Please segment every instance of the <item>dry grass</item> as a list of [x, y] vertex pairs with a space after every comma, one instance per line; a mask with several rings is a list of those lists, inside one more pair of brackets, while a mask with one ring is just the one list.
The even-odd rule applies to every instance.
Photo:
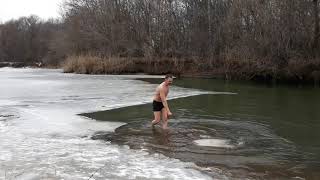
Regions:
[[288, 64], [286, 74], [285, 74], [287, 79], [295, 79], [299, 81], [312, 81], [318, 84], [320, 77], [320, 60], [290, 60]]
[[62, 66], [65, 73], [95, 74], [127, 74], [136, 73], [157, 74], [161, 74], [172, 73], [177, 75], [181, 74], [188, 69], [192, 69], [195, 63], [189, 60], [180, 60], [172, 58], [166, 59], [159, 59], [155, 60], [144, 58], [103, 58], [95, 56], [69, 56], [65, 61]]
[[156, 74], [162, 74], [171, 73], [177, 76], [192, 76], [213, 77], [217, 77], [231, 80], [232, 79], [257, 80], [260, 81], [282, 81], [305, 82], [313, 82], [318, 83], [320, 79], [320, 61], [314, 60], [310, 61], [296, 60], [289, 60], [287, 66], [280, 67], [271, 60], [234, 60], [230, 59], [222, 61], [206, 60], [202, 60], [195, 58], [186, 59], [168, 58], [159, 58], [155, 59], [141, 58], [101, 58], [101, 57], [86, 55], [88, 56], [71, 56], [67, 58], [63, 65], [64, 72], [68, 73], [95, 74], [131, 74], [135, 73]]
[[133, 64], [132, 62], [126, 59], [116, 58], [103, 58], [95, 56], [69, 56], [65, 61], [62, 66], [65, 73], [70, 73], [75, 72], [73, 73], [88, 74], [117, 74], [129, 72]]

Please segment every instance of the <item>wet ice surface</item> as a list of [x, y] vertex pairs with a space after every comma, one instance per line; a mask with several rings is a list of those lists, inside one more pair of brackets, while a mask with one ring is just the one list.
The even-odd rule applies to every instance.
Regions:
[[[125, 123], [113, 122], [99, 122], [76, 115], [80, 113], [111, 109], [150, 102], [155, 85], [133, 79], [139, 76], [95, 76], [68, 74], [64, 74], [57, 70], [22, 69], [0, 68], [0, 179], [87, 179], [91, 177], [95, 179], [203, 179], [212, 179], [196, 168], [194, 164], [187, 163], [158, 154], [149, 154], [142, 150], [133, 150], [125, 146], [112, 145], [104, 141], [92, 140], [90, 136], [99, 131], [112, 131]], [[203, 91], [173, 87], [170, 98], [189, 96], [208, 93]], [[221, 173], [217, 173], [217, 178], [226, 178]]]
[[199, 140], [195, 140], [194, 143], [199, 146], [213, 147], [230, 148], [235, 148], [235, 146], [230, 144], [230, 140], [220, 139], [197, 139]]

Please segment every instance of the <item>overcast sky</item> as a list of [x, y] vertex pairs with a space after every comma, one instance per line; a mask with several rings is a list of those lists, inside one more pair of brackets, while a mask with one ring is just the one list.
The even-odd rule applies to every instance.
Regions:
[[16, 19], [22, 16], [36, 15], [43, 19], [47, 19], [53, 17], [59, 17], [59, 13], [60, 5], [63, 1], [64, 0], [0, 0], [0, 22], [5, 22], [11, 19]]

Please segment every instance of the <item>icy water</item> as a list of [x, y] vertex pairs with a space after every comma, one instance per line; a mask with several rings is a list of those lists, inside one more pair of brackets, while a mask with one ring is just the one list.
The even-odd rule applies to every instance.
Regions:
[[[175, 158], [171, 158], [160, 153], [152, 153], [139, 149], [132, 149], [127, 145], [114, 144], [104, 140], [94, 140], [93, 136], [98, 132], [111, 133], [117, 128], [126, 123], [120, 122], [96, 121], [76, 114], [92, 112], [130, 106], [150, 102], [154, 89], [156, 85], [134, 79], [148, 76], [95, 76], [68, 74], [64, 74], [59, 70], [20, 69], [0, 68], [0, 180], [7, 179], [20, 179], [24, 180], [33, 179], [147, 179], [211, 179], [212, 177], [201, 170], [198, 166], [191, 162], [184, 162]], [[173, 87], [171, 98], [184, 97], [210, 93], [202, 90]]]
[[58, 70], [16, 69], [0, 68], [0, 179], [147, 179], [320, 179], [320, 110], [320, 92], [318, 88], [286, 86], [272, 87], [254, 84], [201, 79], [188, 79], [176, 80], [170, 92], [170, 105], [174, 114], [169, 123], [170, 130], [166, 132], [157, 127], [153, 129], [149, 126], [152, 116], [150, 101], [155, 87], [160, 81], [157, 76], [97, 76], [65, 74]]
[[[316, 180], [320, 179], [320, 88], [304, 86], [272, 86], [243, 82], [228, 82], [206, 79], [182, 79], [174, 81], [174, 84], [181, 87], [199, 89], [212, 92], [232, 92], [236, 94], [222, 93], [216, 93], [206, 94], [168, 101], [174, 114], [169, 122], [170, 130], [166, 132], [157, 127], [153, 129], [146, 123], [152, 119], [151, 104], [135, 106], [81, 115], [102, 121], [110, 121], [127, 123], [112, 132], [97, 132], [91, 139], [103, 140], [119, 145], [128, 145], [131, 149], [142, 150], [155, 154], [159, 153], [171, 158], [178, 159], [184, 162], [191, 162], [199, 166], [199, 170], [215, 179], [305, 179]], [[154, 79], [142, 79], [153, 84], [158, 84], [162, 80]]]

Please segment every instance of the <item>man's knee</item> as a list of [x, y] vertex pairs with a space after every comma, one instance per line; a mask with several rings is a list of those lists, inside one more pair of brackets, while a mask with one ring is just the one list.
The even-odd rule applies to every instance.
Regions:
[[162, 118], [163, 121], [167, 121], [168, 120], [168, 116], [167, 115], [163, 115]]

